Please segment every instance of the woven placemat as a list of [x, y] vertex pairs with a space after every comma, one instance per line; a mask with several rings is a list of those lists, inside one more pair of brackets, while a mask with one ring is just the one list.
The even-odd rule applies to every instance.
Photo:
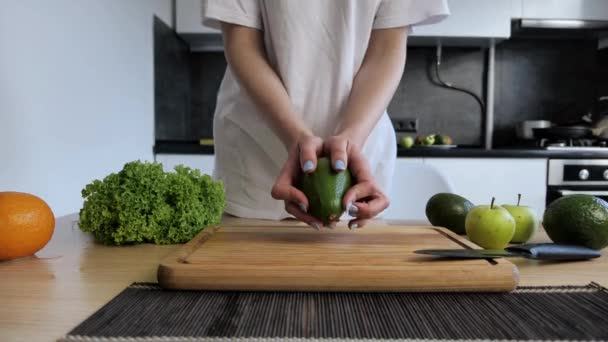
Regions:
[[62, 341], [276, 341], [434, 340], [468, 340], [603, 341], [608, 340], [608, 290], [594, 283], [584, 286], [538, 287], [521, 287], [510, 293], [322, 293], [183, 291], [163, 290], [157, 284], [134, 283], [66, 335]]

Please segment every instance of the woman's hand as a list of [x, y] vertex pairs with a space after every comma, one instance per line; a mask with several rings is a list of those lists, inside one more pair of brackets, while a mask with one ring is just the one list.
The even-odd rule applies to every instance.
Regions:
[[321, 153], [323, 146], [323, 139], [312, 135], [304, 135], [293, 144], [288, 153], [288, 158], [281, 171], [272, 189], [271, 195], [275, 199], [285, 201], [285, 210], [297, 219], [310, 225], [318, 230], [323, 226], [322, 222], [318, 219], [307, 213], [309, 206], [308, 200], [304, 193], [295, 186], [295, 183], [302, 172], [308, 173], [313, 172], [316, 168], [318, 155]]
[[272, 198], [285, 201], [285, 210], [299, 220], [317, 229], [321, 228], [323, 224], [320, 220], [307, 213], [309, 203], [305, 194], [294, 185], [302, 172], [307, 173], [313, 172], [316, 168], [318, 156], [323, 153], [331, 158], [333, 168], [337, 171], [344, 171], [347, 167], [356, 182], [343, 197], [343, 206], [354, 219], [349, 222], [349, 227], [353, 229], [363, 227], [368, 219], [373, 218], [389, 206], [389, 200], [379, 187], [373, 178], [365, 157], [360, 151], [359, 147], [342, 136], [333, 136], [324, 141], [318, 137], [310, 135], [305, 135], [296, 142], [289, 151], [288, 158], [281, 171], [272, 189]]
[[361, 152], [357, 144], [345, 137], [338, 135], [327, 139], [324, 144], [324, 152], [331, 157], [333, 167], [338, 171], [348, 168], [354, 179], [355, 183], [346, 193], [343, 198], [343, 205], [348, 214], [356, 218], [349, 222], [349, 228], [353, 229], [363, 227], [368, 219], [375, 217], [389, 206], [389, 199], [382, 191], [374, 179], [365, 157]]

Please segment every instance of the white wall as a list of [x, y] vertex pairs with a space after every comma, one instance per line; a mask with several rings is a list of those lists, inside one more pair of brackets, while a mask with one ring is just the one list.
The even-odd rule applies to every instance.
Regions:
[[3, 0], [0, 4], [0, 191], [24, 191], [39, 195], [49, 203], [57, 216], [79, 211], [82, 203], [80, 191], [91, 180], [119, 170], [125, 162], [137, 159], [151, 160], [154, 136], [153, 37], [153, 13], [170, 24], [171, 12], [171, 0]]

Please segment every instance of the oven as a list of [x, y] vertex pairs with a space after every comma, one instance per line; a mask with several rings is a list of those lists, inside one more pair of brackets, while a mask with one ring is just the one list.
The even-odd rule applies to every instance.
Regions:
[[546, 205], [561, 197], [574, 194], [585, 194], [598, 197], [608, 201], [608, 159], [549, 159], [548, 163], [547, 188]]

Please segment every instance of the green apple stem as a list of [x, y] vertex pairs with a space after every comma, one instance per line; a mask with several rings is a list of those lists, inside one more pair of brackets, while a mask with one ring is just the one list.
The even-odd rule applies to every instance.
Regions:
[[493, 209], [494, 201], [495, 203], [495, 198], [493, 197], [491, 201], [491, 204], [490, 208]]
[[520, 206], [521, 194], [518, 194], [518, 197], [517, 206]]

